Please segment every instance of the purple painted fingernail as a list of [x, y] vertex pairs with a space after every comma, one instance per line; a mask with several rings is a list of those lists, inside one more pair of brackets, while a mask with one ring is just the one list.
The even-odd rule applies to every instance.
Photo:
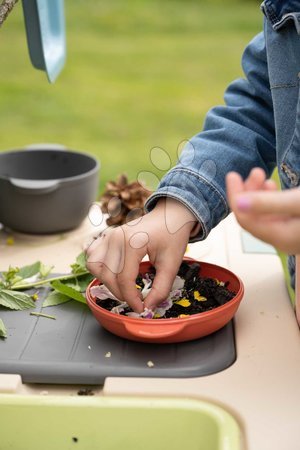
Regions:
[[237, 206], [239, 210], [244, 211], [248, 211], [250, 209], [251, 205], [251, 201], [249, 197], [239, 197], [237, 201]]

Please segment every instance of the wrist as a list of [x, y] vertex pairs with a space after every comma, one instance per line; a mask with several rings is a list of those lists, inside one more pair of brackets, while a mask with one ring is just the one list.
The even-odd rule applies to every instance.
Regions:
[[195, 216], [187, 206], [183, 203], [178, 200], [168, 197], [164, 197], [159, 199], [154, 209], [157, 212], [164, 215], [166, 226], [171, 233], [174, 233], [183, 227], [187, 230], [191, 237], [195, 236], [200, 232], [201, 226]]
[[190, 233], [190, 238], [196, 237], [200, 232], [201, 230], [201, 224], [198, 222], [196, 222], [193, 227]]

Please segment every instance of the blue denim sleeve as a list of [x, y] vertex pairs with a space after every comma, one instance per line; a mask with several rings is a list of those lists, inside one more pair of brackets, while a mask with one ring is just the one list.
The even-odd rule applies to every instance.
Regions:
[[262, 167], [269, 177], [276, 164], [275, 135], [272, 101], [268, 76], [268, 70], [264, 36], [261, 32], [251, 42], [245, 50], [242, 60], [242, 64], [246, 79], [238, 79], [231, 84], [225, 93], [225, 106], [218, 106], [210, 110], [206, 117], [203, 131], [192, 138], [185, 147], [176, 166], [169, 171], [161, 181], [157, 190], [148, 200], [146, 204], [146, 210], [150, 211], [160, 197], [171, 197], [183, 203], [195, 216], [202, 226], [199, 234], [192, 241], [205, 239], [211, 229], [227, 216], [229, 209], [226, 198], [225, 181], [225, 176], [228, 171], [234, 170], [238, 172], [245, 178], [253, 167]]

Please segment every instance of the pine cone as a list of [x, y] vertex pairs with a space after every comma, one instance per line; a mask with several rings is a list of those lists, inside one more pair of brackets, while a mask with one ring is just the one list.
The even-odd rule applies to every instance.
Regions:
[[107, 224], [108, 226], [115, 225], [121, 225], [142, 216], [144, 213], [144, 205], [146, 200], [152, 192], [143, 185], [137, 181], [129, 183], [127, 177], [123, 174], [121, 174], [116, 181], [110, 181], [106, 183], [105, 191], [100, 198], [102, 212], [108, 214]]

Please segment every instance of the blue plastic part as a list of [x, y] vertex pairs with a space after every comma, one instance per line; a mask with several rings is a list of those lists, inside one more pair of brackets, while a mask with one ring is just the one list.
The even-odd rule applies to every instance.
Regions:
[[271, 245], [264, 242], [259, 239], [258, 239], [246, 231], [245, 230], [241, 230], [241, 236], [243, 252], [245, 253], [266, 254], [276, 254], [276, 252], [275, 248]]
[[34, 67], [38, 69], [46, 72], [49, 82], [54, 82], [64, 66], [66, 58], [65, 18], [64, 17], [64, 0], [23, 0], [23, 8], [28, 47], [31, 61]]

